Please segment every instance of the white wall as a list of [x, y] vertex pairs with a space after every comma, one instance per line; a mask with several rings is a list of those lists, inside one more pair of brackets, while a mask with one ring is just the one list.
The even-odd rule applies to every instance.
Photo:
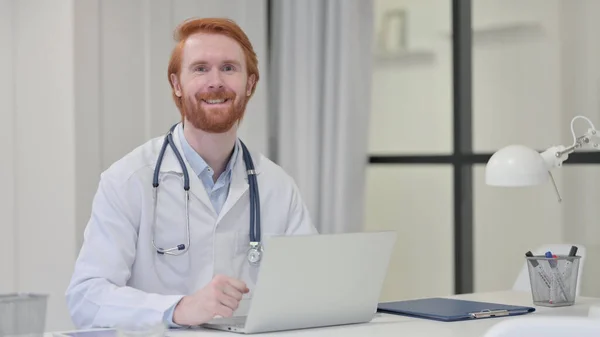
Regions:
[[48, 320], [66, 323], [65, 306], [61, 296], [68, 281], [76, 250], [76, 225], [75, 221], [76, 197], [74, 174], [75, 170], [74, 98], [75, 90], [73, 62], [74, 47], [71, 35], [73, 31], [73, 1], [49, 2], [26, 0], [26, 1], [0, 1], [0, 30], [1, 42], [0, 55], [2, 74], [0, 108], [0, 132], [5, 138], [3, 159], [0, 163], [0, 170], [7, 185], [3, 186], [2, 201], [2, 219], [0, 223], [0, 236], [4, 250], [1, 259], [2, 279], [0, 292], [18, 291], [47, 293], [51, 295], [48, 316]]
[[[599, 84], [600, 66], [600, 42], [592, 36], [600, 27], [594, 18], [600, 11], [600, 2], [593, 0], [575, 2], [554, 0], [475, 0], [473, 4], [473, 140], [475, 152], [492, 152], [511, 143], [519, 143], [541, 149], [557, 144], [570, 144], [572, 140], [569, 127], [570, 119], [577, 114], [589, 115], [600, 128]], [[370, 132], [370, 153], [401, 154], [421, 153], [444, 154], [452, 149], [452, 67], [451, 62], [450, 1], [428, 0], [375, 0], [376, 25], [386, 9], [401, 8], [408, 10], [408, 28], [409, 50], [401, 57], [375, 65]], [[593, 206], [600, 194], [600, 166], [567, 166], [553, 173], [564, 197], [562, 205], [558, 203], [551, 184], [529, 189], [510, 189], [492, 188], [484, 184], [484, 165], [476, 165], [473, 172], [475, 291], [490, 291], [510, 288], [524, 262], [523, 253], [545, 243], [573, 242], [583, 244], [600, 258], [600, 210]], [[401, 233], [383, 295], [384, 299], [445, 295], [453, 292], [452, 170], [445, 166], [392, 166], [380, 167], [371, 165], [368, 171], [366, 229], [393, 228]], [[592, 284], [600, 269], [592, 256], [588, 261], [583, 284], [584, 293], [598, 295], [600, 288]], [[422, 268], [419, 261], [431, 261], [435, 267]]]
[[[591, 119], [596, 128], [600, 128], [600, 41], [594, 34], [600, 30], [600, 22], [596, 19], [600, 9], [600, 2], [593, 0], [585, 0], [574, 2], [561, 2], [562, 22], [562, 64], [563, 118], [561, 122], [562, 142], [569, 144], [573, 141], [570, 129], [571, 119], [577, 115], [585, 115]], [[574, 165], [563, 168], [564, 184], [560, 186], [564, 199], [563, 206], [563, 236], [565, 241], [583, 243], [588, 250], [588, 257], [582, 281], [582, 292], [591, 296], [600, 296], [600, 288], [597, 281], [600, 277], [600, 209], [597, 205], [600, 198], [600, 165]], [[584, 121], [578, 120], [574, 127], [579, 136], [589, 128]]]
[[15, 207], [15, 143], [13, 127], [15, 123], [15, 99], [14, 94], [15, 90], [14, 73], [14, 51], [12, 47], [14, 43], [13, 12], [12, 0], [0, 0], [0, 46], [8, 46], [12, 48], [0, 48], [0, 143], [4, 145], [3, 159], [0, 163], [0, 176], [5, 178], [0, 197], [0, 227], [2, 231], [0, 237], [0, 265], [2, 272], [0, 279], [0, 291], [12, 291], [16, 287], [15, 252], [16, 224]]
[[261, 81], [251, 102], [240, 134], [249, 145], [267, 153], [266, 40], [266, 1], [255, 1], [250, 5], [244, 0], [191, 1], [111, 0], [49, 2], [38, 0], [0, 0], [0, 139], [3, 145], [3, 159], [0, 163], [0, 175], [5, 180], [0, 198], [0, 269], [4, 277], [0, 277], [0, 293], [17, 291], [50, 293], [47, 330], [60, 330], [72, 327], [65, 305], [64, 295], [81, 242], [100, 172], [122, 156], [151, 137], [162, 135], [171, 124], [179, 120], [179, 114], [172, 102], [166, 71], [173, 42], [172, 33], [177, 23], [190, 16], [227, 16], [237, 21], [250, 37], [258, 54]]

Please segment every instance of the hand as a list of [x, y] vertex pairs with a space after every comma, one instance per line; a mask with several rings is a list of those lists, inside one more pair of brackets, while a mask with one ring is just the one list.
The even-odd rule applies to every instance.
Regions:
[[211, 320], [216, 316], [231, 317], [233, 313], [238, 307], [243, 295], [249, 291], [244, 282], [221, 275], [216, 275], [207, 286], [190, 295], [183, 297], [174, 310], [173, 321], [175, 324], [187, 326], [203, 324]]

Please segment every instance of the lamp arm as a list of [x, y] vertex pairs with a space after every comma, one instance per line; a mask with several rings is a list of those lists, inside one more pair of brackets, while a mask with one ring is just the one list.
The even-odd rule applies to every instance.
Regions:
[[564, 146], [560, 145], [561, 146], [554, 146], [549, 148], [540, 154], [545, 161], [548, 172], [555, 168], [561, 167], [563, 162], [568, 159], [568, 155], [574, 151], [574, 149], [568, 148]]
[[[600, 134], [591, 121], [587, 117], [581, 116], [575, 116], [571, 122], [571, 131], [573, 138], [573, 142], [571, 146], [567, 147], [561, 145], [551, 147], [541, 153], [542, 157], [543, 157], [549, 171], [556, 167], [560, 167], [564, 161], [568, 159], [568, 155], [579, 149], [583, 149], [585, 147], [591, 147], [594, 149], [599, 149]], [[584, 135], [577, 137], [574, 130], [574, 123], [578, 118], [582, 118], [588, 122], [590, 126]]]
[[[560, 145], [551, 147], [541, 153], [542, 159], [543, 157], [547, 169], [558, 197], [558, 201], [561, 202], [562, 198], [553, 176], [551, 172], [553, 168], [561, 167], [563, 162], [568, 159], [569, 154], [585, 147], [591, 147], [595, 149], [599, 147], [600, 134], [596, 129], [591, 121], [587, 117], [581, 116], [575, 116], [571, 122], [571, 131], [573, 138], [573, 143], [571, 146], [567, 147]], [[574, 130], [574, 123], [578, 118], [582, 118], [588, 122], [590, 126], [584, 135], [577, 137]]]

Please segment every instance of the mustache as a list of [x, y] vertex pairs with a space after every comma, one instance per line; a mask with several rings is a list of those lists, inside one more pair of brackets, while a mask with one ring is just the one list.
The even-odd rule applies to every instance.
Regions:
[[227, 99], [232, 100], [237, 96], [234, 92], [226, 90], [222, 90], [218, 91], [202, 92], [196, 94], [195, 97], [198, 101], [201, 100], [216, 100]]

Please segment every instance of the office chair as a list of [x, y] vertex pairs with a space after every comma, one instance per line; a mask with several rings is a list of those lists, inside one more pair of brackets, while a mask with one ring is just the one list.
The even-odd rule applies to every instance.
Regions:
[[[578, 246], [577, 256], [581, 256], [579, 264], [577, 283], [576, 292], [576, 296], [580, 295], [581, 287], [582, 273], [584, 265], [586, 253], [586, 249], [583, 245], [575, 244], [547, 244], [531, 251], [535, 255], [544, 255], [545, 252], [550, 251], [554, 254], [559, 255], [567, 255], [573, 245]], [[528, 268], [525, 258], [523, 255], [523, 266], [516, 280], [513, 285], [512, 290], [519, 291], [531, 291]]]

